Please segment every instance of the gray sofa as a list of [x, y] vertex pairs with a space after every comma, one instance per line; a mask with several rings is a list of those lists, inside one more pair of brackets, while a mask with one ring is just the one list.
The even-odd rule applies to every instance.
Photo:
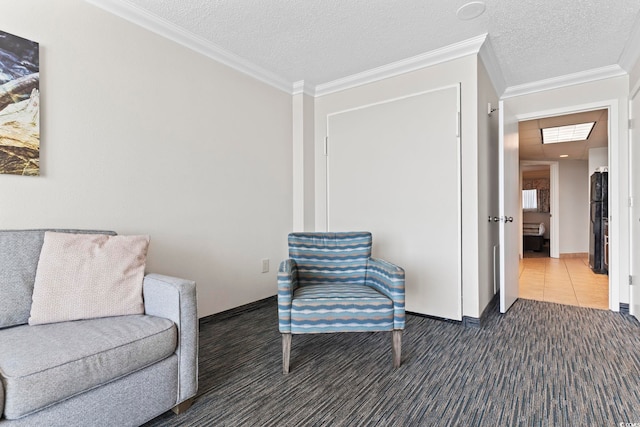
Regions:
[[[197, 388], [198, 344], [198, 326], [195, 282], [156, 274], [146, 274], [143, 285], [145, 314], [92, 319], [33, 326], [27, 324], [36, 269], [46, 230], [0, 230], [0, 414], [0, 426], [138, 426], [172, 408], [176, 413], [188, 408]], [[96, 233], [91, 231], [54, 230], [70, 232]]]

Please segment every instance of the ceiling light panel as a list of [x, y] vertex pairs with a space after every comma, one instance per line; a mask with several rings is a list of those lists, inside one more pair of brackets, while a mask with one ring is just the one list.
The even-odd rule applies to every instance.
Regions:
[[578, 124], [565, 126], [553, 127], [541, 129], [542, 133], [542, 144], [549, 144], [573, 141], [582, 141], [587, 139], [595, 124], [595, 122], [589, 122]]

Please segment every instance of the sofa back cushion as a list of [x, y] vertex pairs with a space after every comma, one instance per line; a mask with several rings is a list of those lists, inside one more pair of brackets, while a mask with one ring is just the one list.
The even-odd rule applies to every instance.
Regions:
[[105, 234], [116, 235], [111, 231], [75, 230], [42, 230], [0, 230], [0, 328], [24, 324], [28, 322], [31, 308], [33, 288], [41, 249], [43, 244], [45, 231], [53, 231], [75, 233]]

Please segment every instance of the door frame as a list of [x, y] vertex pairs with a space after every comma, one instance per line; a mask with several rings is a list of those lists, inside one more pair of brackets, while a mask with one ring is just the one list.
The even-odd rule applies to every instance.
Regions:
[[[634, 223], [636, 225], [634, 214], [637, 216], [637, 208], [633, 208], [639, 203], [632, 198], [635, 194], [634, 184], [640, 181], [640, 179], [633, 177], [634, 145], [637, 147], [640, 135], [636, 132], [635, 136], [638, 141], [634, 141], [634, 127], [637, 129], [637, 122], [640, 121], [640, 111], [634, 111], [633, 107], [633, 103], [636, 97], [640, 98], [640, 81], [639, 81], [630, 92], [629, 99], [629, 119], [634, 122], [634, 126], [629, 127], [629, 170], [630, 198], [629, 230], [630, 234], [629, 251], [630, 257], [629, 274], [635, 283], [638, 279], [638, 271], [635, 271], [633, 261], [640, 252], [640, 245], [635, 245]], [[630, 284], [629, 289], [629, 312], [640, 321], [640, 312], [636, 310], [640, 303], [636, 303], [640, 298], [638, 294], [640, 287], [637, 283]]]
[[[550, 183], [550, 197], [551, 201], [550, 216], [550, 258], [559, 258], [559, 215], [558, 211], [559, 203], [559, 161], [544, 161], [524, 160], [520, 162], [520, 166], [535, 165], [549, 165]], [[521, 255], [523, 254], [522, 243], [521, 244]], [[521, 225], [520, 233], [522, 236], [522, 223]]]
[[517, 121], [523, 121], [603, 109], [608, 109], [608, 145], [609, 167], [609, 188], [618, 189], [609, 193], [609, 233], [610, 238], [609, 255], [609, 310], [614, 311], [620, 311], [620, 286], [613, 285], [620, 283], [621, 268], [620, 263], [622, 253], [620, 245], [621, 240], [620, 235], [620, 190], [620, 183], [619, 134], [619, 118], [618, 99], [606, 100], [539, 111], [516, 114]]

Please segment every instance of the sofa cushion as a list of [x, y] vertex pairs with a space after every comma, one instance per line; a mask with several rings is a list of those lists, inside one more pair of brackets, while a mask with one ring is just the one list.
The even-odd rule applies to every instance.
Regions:
[[0, 381], [0, 418], [1, 418], [4, 411], [4, 388], [3, 383], [4, 382]]
[[299, 287], [294, 291], [291, 310], [291, 332], [295, 334], [337, 332], [359, 332], [393, 330], [393, 323], [394, 315], [393, 304], [391, 300], [371, 287], [363, 285], [327, 283], [327, 284], [308, 285]]
[[175, 324], [168, 319], [145, 315], [130, 315], [33, 326], [23, 325], [0, 330], [0, 375], [5, 387], [4, 414], [8, 420], [22, 417], [63, 400], [111, 381], [148, 366], [169, 356], [175, 351], [177, 344], [177, 334]]
[[35, 280], [29, 323], [31, 325], [122, 315], [143, 314], [142, 284], [149, 240], [149, 236], [112, 236], [97, 234], [81, 234], [46, 232], [38, 264]]
[[[23, 324], [28, 322], [31, 307], [33, 288], [38, 261], [44, 238], [45, 230], [0, 230], [0, 328]], [[54, 230], [62, 232], [116, 234], [109, 231], [73, 230]]]

